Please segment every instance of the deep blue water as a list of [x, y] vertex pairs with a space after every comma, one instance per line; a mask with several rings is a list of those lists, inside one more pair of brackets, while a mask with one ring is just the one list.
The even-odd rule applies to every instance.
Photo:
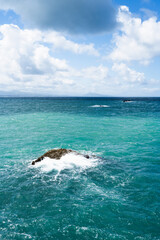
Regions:
[[[0, 98], [0, 239], [10, 240], [15, 239], [23, 239], [86, 240], [95, 239], [102, 240], [115, 239], [156, 240], [160, 239], [160, 98], [129, 98], [133, 101], [124, 103], [122, 98]], [[56, 166], [47, 162], [43, 165], [31, 166], [31, 162], [48, 150], [61, 147], [75, 150], [79, 152], [88, 154], [92, 157], [86, 161], [82, 158], [77, 159], [69, 156], [65, 161], [59, 161]]]

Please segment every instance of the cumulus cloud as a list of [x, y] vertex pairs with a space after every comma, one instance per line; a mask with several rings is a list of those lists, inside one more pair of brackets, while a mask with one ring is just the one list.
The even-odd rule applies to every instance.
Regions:
[[68, 48], [67, 49], [79, 54], [83, 52], [86, 53], [97, 53], [91, 45], [79, 45], [71, 41], [66, 40], [65, 38], [54, 32], [45, 32], [38, 30], [23, 30], [15, 25], [0, 25], [0, 31], [1, 35], [0, 42], [0, 91], [25, 93], [30, 93], [42, 95], [52, 95], [61, 94], [67, 95], [80, 94], [86, 91], [89, 87], [92, 88], [97, 83], [106, 77], [107, 71], [105, 67], [101, 65], [89, 68], [83, 68], [82, 70], [78, 70], [71, 67], [65, 59], [61, 59], [54, 57], [54, 53], [53, 48], [59, 47], [56, 43], [60, 37], [62, 43], [61, 50]]
[[141, 95], [143, 92], [147, 93], [147, 89], [152, 89], [151, 95], [152, 94], [159, 89], [159, 81], [152, 79], [147, 81], [143, 73], [135, 70], [122, 63], [114, 63], [112, 68], [110, 70], [105, 64], [97, 64], [97, 57], [92, 61], [92, 65], [87, 64], [86, 66], [76, 68], [72, 65], [75, 58], [69, 62], [64, 59], [57, 58], [55, 49], [60, 48], [60, 56], [67, 50], [77, 54], [85, 54], [82, 57], [87, 63], [86, 54], [91, 54], [96, 57], [98, 53], [92, 44], [79, 44], [69, 40], [59, 33], [52, 30], [48, 31], [25, 29], [20, 29], [17, 25], [0, 25], [0, 93], [5, 91], [14, 94], [30, 95], [30, 94], [42, 96], [67, 95], [69, 96], [84, 95], [88, 93], [97, 93], [105, 95], [125, 95], [129, 92], [133, 97], [133, 92], [130, 91], [134, 89], [134, 93]]
[[150, 17], [149, 19], [142, 21], [141, 18], [135, 17], [130, 13], [129, 8], [125, 6], [121, 6], [119, 10], [118, 19], [118, 20], [122, 25], [120, 33], [116, 34], [115, 37], [114, 41], [115, 43], [115, 47], [113, 51], [110, 56], [113, 60], [124, 61], [128, 61], [137, 60], [145, 63], [149, 61], [154, 57], [160, 55], [160, 21], [158, 21], [156, 17]]
[[20, 90], [31, 91], [32, 89], [37, 90], [41, 87], [52, 86], [56, 85], [58, 81], [64, 82], [63, 79], [57, 80], [59, 71], [68, 71], [69, 68], [65, 60], [61, 60], [53, 57], [50, 55], [48, 47], [41, 44], [42, 36], [39, 31], [25, 30], [20, 30], [17, 26], [13, 25], [4, 25], [0, 27], [0, 31], [3, 36], [0, 42], [0, 80], [1, 90], [5, 89], [10, 90]]
[[120, 77], [120, 81], [124, 83], [133, 84], [141, 84], [145, 83], [145, 78], [144, 73], [138, 72], [128, 67], [126, 64], [122, 63], [118, 64], [119, 63], [115, 63], [112, 67], [112, 70], [117, 73], [117, 75]]
[[81, 54], [86, 53], [90, 55], [92, 55], [99, 56], [99, 52], [94, 48], [94, 44], [90, 43], [91, 44], [79, 44], [74, 42], [67, 39], [62, 35], [54, 31], [49, 31], [45, 34], [44, 38], [44, 42], [45, 41], [52, 44], [54, 48], [58, 48], [71, 51], [77, 54]]
[[106, 80], [106, 78], [108, 74], [108, 68], [102, 65], [101, 65], [97, 67], [93, 66], [92, 67], [86, 68], [82, 70], [82, 74], [88, 78], [89, 79], [93, 79], [98, 81], [98, 82]]
[[76, 34], [90, 33], [95, 33], [106, 32], [111, 30], [115, 28], [116, 24], [116, 10], [113, 5], [111, 0], [65, 0], [33, 0], [25, 0], [21, 1], [17, 0], [0, 0], [0, 8], [5, 10], [10, 9], [14, 10], [17, 14], [21, 15], [24, 22], [26, 24], [29, 26], [43, 29], [47, 29], [51, 28], [58, 31], [63, 31]]

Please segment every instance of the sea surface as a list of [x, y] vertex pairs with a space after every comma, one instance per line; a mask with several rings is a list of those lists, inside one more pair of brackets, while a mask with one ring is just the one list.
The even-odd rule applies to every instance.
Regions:
[[[90, 240], [94, 239], [103, 240], [121, 239], [126, 240], [160, 240], [160, 98], [130, 98], [131, 102], [123, 102], [123, 98], [0, 98], [0, 239], [5, 240], [20, 239], [45, 240]], [[47, 159], [32, 167], [31, 162], [44, 153], [52, 148], [67, 148], [75, 150], [81, 153], [89, 154], [90, 159], [72, 154], [67, 155], [59, 161]]]

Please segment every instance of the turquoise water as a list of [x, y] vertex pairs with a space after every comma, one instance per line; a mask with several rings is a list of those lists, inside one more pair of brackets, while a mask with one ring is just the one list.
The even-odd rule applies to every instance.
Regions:
[[[160, 239], [160, 98], [135, 99], [131, 102], [125, 103], [118, 98], [0, 98], [0, 239], [6, 240], [21, 239], [87, 240], [94, 239], [102, 240], [115, 239], [155, 240]], [[73, 149], [91, 156], [87, 161], [68, 159], [70, 164], [63, 162], [59, 163], [58, 168], [48, 165], [35, 167], [30, 165], [33, 160], [48, 150], [61, 147]]]

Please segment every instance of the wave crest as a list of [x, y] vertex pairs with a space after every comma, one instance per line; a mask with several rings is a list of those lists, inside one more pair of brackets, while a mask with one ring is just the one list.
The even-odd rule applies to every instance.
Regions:
[[98, 108], [106, 108], [111, 106], [108, 105], [94, 105], [89, 107]]

